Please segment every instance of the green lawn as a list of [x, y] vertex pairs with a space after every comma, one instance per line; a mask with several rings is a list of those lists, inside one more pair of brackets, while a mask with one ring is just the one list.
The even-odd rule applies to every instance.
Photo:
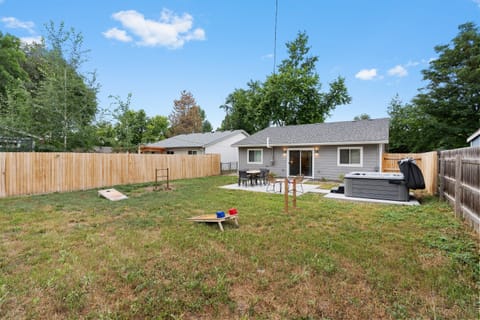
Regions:
[[[5, 199], [0, 199], [0, 318], [11, 319], [268, 319], [478, 319], [479, 271], [477, 236], [455, 218], [451, 208], [433, 198], [424, 198], [421, 206], [397, 206], [346, 202], [324, 199], [320, 194], [306, 194], [297, 199], [298, 210], [289, 214], [283, 213], [283, 195], [227, 190], [217, 187], [235, 182], [235, 177], [213, 177], [199, 179], [174, 181], [172, 191], [152, 191], [147, 185], [121, 186], [116, 188], [130, 196], [127, 200], [112, 202], [97, 196], [97, 190]], [[238, 208], [240, 229], [226, 223], [223, 234], [217, 226], [190, 222], [186, 217]]]

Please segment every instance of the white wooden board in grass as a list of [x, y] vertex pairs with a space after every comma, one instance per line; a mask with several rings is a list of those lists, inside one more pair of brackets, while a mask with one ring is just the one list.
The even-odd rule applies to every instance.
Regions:
[[117, 190], [112, 188], [111, 189], [107, 189], [101, 190], [98, 191], [99, 195], [109, 200], [113, 201], [117, 201], [121, 200], [128, 199], [128, 197]]

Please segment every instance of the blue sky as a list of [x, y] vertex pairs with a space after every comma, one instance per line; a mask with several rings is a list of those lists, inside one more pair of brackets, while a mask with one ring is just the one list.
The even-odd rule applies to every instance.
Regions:
[[[109, 107], [113, 100], [107, 96], [120, 96], [124, 101], [131, 92], [133, 110], [144, 109], [149, 116], [159, 115], [168, 116], [173, 108], [173, 101], [179, 98], [182, 90], [191, 91], [198, 104], [206, 111], [207, 118], [216, 129], [226, 115], [219, 107], [236, 88], [245, 88], [249, 80], [265, 80], [273, 71], [275, 0], [167, 0], [163, 1], [91, 0], [75, 1], [53, 0], [0, 0], [0, 31], [31, 41], [45, 34], [44, 24], [52, 20], [57, 25], [62, 21], [84, 35], [84, 49], [90, 50], [83, 68], [87, 71], [96, 71], [101, 88], [98, 98], [100, 107]], [[328, 90], [328, 83], [338, 76], [343, 76], [352, 99], [352, 104], [337, 107], [327, 121], [351, 120], [357, 115], [367, 113], [373, 118], [388, 116], [387, 111], [388, 104], [397, 93], [404, 102], [408, 102], [424, 84], [420, 70], [427, 68], [430, 60], [435, 58], [434, 46], [449, 43], [458, 33], [458, 25], [471, 20], [480, 26], [480, 0], [356, 0], [278, 0], [278, 18], [276, 56], [277, 64], [286, 57], [285, 42], [294, 40], [299, 31], [306, 31], [312, 55], [318, 56], [317, 70], [324, 90]]]

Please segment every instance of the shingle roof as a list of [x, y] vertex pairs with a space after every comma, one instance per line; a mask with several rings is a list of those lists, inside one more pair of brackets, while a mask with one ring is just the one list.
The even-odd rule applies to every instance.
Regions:
[[388, 143], [389, 137], [389, 118], [375, 119], [312, 124], [277, 127], [270, 127], [256, 133], [232, 145], [234, 147], [267, 146], [267, 137], [271, 146], [306, 145], [354, 144], [367, 143]]
[[245, 131], [241, 130], [237, 130], [233, 131], [220, 131], [205, 133], [201, 133], [183, 134], [175, 136], [170, 138], [146, 145], [148, 147], [176, 148], [199, 147], [206, 147], [219, 142], [232, 136], [237, 134], [242, 133], [246, 136], [249, 136]]

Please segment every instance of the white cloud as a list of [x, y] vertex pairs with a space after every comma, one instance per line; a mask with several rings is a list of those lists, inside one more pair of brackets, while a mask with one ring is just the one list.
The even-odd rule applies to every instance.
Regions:
[[128, 42], [132, 41], [132, 38], [127, 34], [125, 30], [121, 30], [117, 28], [112, 28], [102, 33], [105, 37], [109, 39], [114, 39], [123, 42]]
[[261, 57], [262, 60], [267, 59], [273, 59], [274, 55], [271, 53], [264, 55]]
[[[417, 61], [411, 61], [411, 60], [406, 63], [408, 64], [405, 64], [405, 67], [409, 68], [410, 67], [415, 67], [419, 65], [420, 65], [421, 62]], [[423, 63], [423, 60], [422, 61]]]
[[373, 68], [374, 69], [364, 69], [358, 72], [355, 76], [355, 78], [362, 80], [372, 80], [377, 77], [378, 77], [377, 73], [377, 69]]
[[29, 21], [21, 21], [14, 17], [2, 17], [1, 20], [5, 25], [7, 28], [16, 29], [24, 29], [31, 33], [35, 33], [34, 28], [35, 24], [33, 22]]
[[39, 45], [42, 41], [42, 37], [40, 36], [34, 36], [30, 37], [21, 37], [20, 39], [22, 43], [28, 44], [30, 45], [34, 43], [39, 43]]
[[393, 76], [400, 77], [404, 77], [408, 75], [408, 73], [406, 69], [402, 66], [400, 65], [396, 65], [396, 66], [388, 70], [388, 75]]
[[[186, 42], [194, 40], [205, 40], [205, 30], [198, 28], [192, 30], [193, 22], [193, 17], [186, 13], [180, 16], [167, 9], [163, 9], [159, 21], [146, 19], [144, 15], [134, 10], [120, 11], [113, 14], [112, 17], [121, 23], [123, 27], [131, 33], [139, 38], [138, 44], [144, 46], [164, 46], [172, 49], [181, 48]], [[120, 36], [127, 40], [128, 36], [125, 31], [121, 34], [121, 30], [115, 28], [103, 33], [106, 37], [109, 32], [112, 39], [113, 35]], [[117, 31], [110, 32], [114, 29]]]

